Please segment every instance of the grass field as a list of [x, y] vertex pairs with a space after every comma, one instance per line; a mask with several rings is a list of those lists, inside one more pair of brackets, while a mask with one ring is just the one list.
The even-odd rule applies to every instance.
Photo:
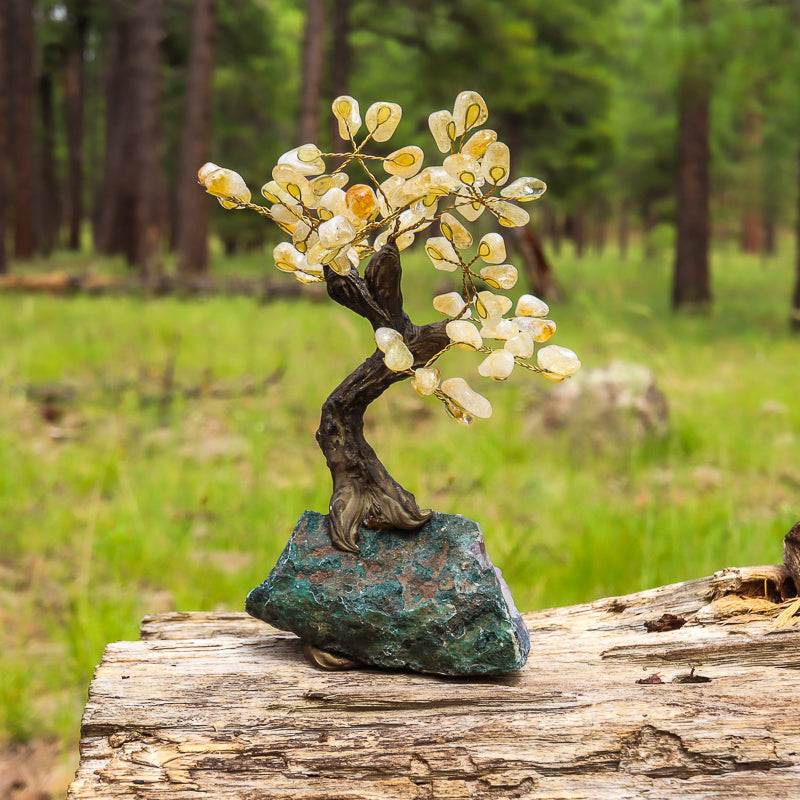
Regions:
[[[245, 593], [269, 572], [302, 510], [327, 508], [330, 479], [313, 437], [321, 403], [331, 388], [373, 348], [367, 324], [329, 303], [285, 302], [263, 305], [247, 299], [157, 300], [0, 295], [0, 736], [6, 740], [55, 735], [73, 760], [79, 717], [91, 673], [108, 641], [135, 637], [143, 614], [174, 609], [242, 609]], [[712, 316], [676, 317], [668, 309], [670, 258], [560, 257], [556, 266], [568, 299], [551, 310], [560, 327], [554, 342], [575, 348], [588, 368], [621, 359], [649, 366], [671, 407], [668, 437], [617, 441], [576, 425], [552, 431], [535, 425], [537, 407], [553, 384], [531, 375], [514, 375], [506, 385], [488, 385], [474, 373], [479, 359], [462, 353], [442, 360], [443, 373], [463, 375], [494, 402], [494, 418], [465, 429], [446, 417], [438, 403], [419, 399], [406, 384], [394, 387], [368, 416], [368, 438], [394, 477], [417, 495], [420, 504], [480, 520], [494, 561], [502, 568], [521, 609], [573, 603], [704, 575], [726, 566], [781, 561], [781, 537], [800, 517], [800, 342], [786, 327], [793, 270], [788, 246], [784, 256], [764, 263], [732, 252], [714, 255], [715, 305]], [[406, 262], [408, 308], [418, 321], [432, 320], [429, 301], [441, 277], [414, 253]]]

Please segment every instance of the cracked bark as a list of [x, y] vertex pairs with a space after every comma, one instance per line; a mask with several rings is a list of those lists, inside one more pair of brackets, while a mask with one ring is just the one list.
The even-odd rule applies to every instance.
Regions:
[[[407, 373], [395, 373], [385, 366], [382, 353], [377, 349], [333, 391], [323, 405], [320, 424], [316, 437], [332, 476], [333, 488], [329, 509], [331, 539], [336, 548], [357, 553], [358, 529], [361, 524], [380, 529], [416, 530], [429, 519], [432, 511], [420, 509], [413, 495], [391, 477], [364, 436], [364, 415], [368, 406], [393, 384], [409, 377]], [[401, 284], [402, 273], [399, 252], [394, 242], [388, 242], [370, 261], [362, 278], [355, 268], [345, 277], [325, 268], [328, 294], [333, 300], [369, 321], [373, 328], [388, 327], [398, 331], [414, 357], [414, 369], [424, 365], [449, 343], [444, 322], [416, 326], [404, 311]]]
[[[794, 700], [800, 690], [800, 631], [796, 626], [773, 627], [777, 613], [791, 601], [788, 571], [775, 565], [723, 570], [709, 577], [566, 608], [551, 608], [523, 615], [535, 645], [525, 668], [516, 674], [482, 680], [444, 680], [392, 671], [321, 672], [302, 663], [300, 641], [244, 614], [169, 613], [144, 619], [140, 641], [109, 644], [94, 676], [82, 722], [81, 763], [69, 793], [70, 800], [115, 800], [132, 796], [176, 800], [216, 797], [237, 800], [267, 796], [279, 800], [452, 798], [491, 800], [539, 797], [588, 797], [606, 800], [716, 800], [729, 797], [744, 800], [796, 796], [800, 772], [800, 708]], [[680, 630], [649, 634], [644, 623], [669, 612], [688, 620]], [[693, 669], [709, 681], [692, 685], [681, 680]], [[661, 684], [641, 685], [637, 680], [657, 670]]]

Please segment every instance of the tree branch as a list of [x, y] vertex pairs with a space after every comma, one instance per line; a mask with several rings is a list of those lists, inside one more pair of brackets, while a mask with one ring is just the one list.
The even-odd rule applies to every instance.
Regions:
[[[323, 405], [320, 424], [316, 437], [332, 476], [333, 490], [329, 508], [329, 518], [332, 542], [337, 548], [357, 552], [358, 528], [363, 524], [377, 528], [416, 530], [430, 518], [431, 510], [420, 510], [414, 497], [390, 476], [365, 438], [363, 418], [368, 406], [390, 386], [408, 377], [408, 373], [391, 371], [386, 366], [381, 352], [377, 349], [333, 391]], [[346, 276], [339, 275], [326, 267], [329, 295], [338, 303], [364, 317], [375, 327], [392, 327], [403, 335], [406, 345], [414, 356], [414, 367], [424, 366], [449, 343], [444, 321], [419, 327], [414, 325], [404, 311], [400, 286], [401, 268], [397, 246], [392, 242], [384, 246], [370, 261], [363, 280], [354, 269]]]

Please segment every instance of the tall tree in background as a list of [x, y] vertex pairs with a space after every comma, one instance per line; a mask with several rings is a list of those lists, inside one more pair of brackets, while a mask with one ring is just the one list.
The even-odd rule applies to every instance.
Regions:
[[45, 256], [50, 255], [56, 244], [60, 220], [59, 185], [57, 174], [55, 152], [54, 75], [58, 68], [59, 53], [57, 47], [51, 46], [44, 49], [37, 81], [41, 133], [38, 139], [39, 151], [38, 155], [39, 179], [36, 195], [36, 201], [39, 211], [36, 222], [38, 226], [37, 237], [39, 251]]
[[296, 144], [319, 141], [319, 116], [325, 43], [325, 13], [324, 0], [307, 0], [306, 20], [303, 47], [301, 52], [302, 64], [301, 102]]
[[164, 0], [143, 0], [134, 4], [121, 0], [114, 0], [111, 7], [106, 78], [106, 151], [104, 177], [98, 225], [98, 249], [105, 254], [123, 253], [144, 279], [159, 273], [161, 226], [164, 209], [164, 178], [161, 165], [160, 104], [160, 77]]
[[11, 184], [14, 188], [14, 228], [15, 256], [20, 259], [32, 259], [36, 249], [36, 223], [35, 188], [36, 183], [34, 123], [36, 94], [34, 72], [35, 38], [33, 0], [9, 0], [6, 31], [9, 48], [9, 72], [11, 133], [12, 177]]
[[7, 76], [9, 63], [7, 21], [9, 17], [9, 0], [0, 0], [0, 274], [7, 272], [8, 266], [6, 247], [6, 237], [8, 210], [7, 195], [8, 111], [8, 104], [9, 84]]
[[708, 307], [711, 301], [709, 258], [710, 234], [710, 170], [709, 127], [711, 92], [709, 65], [704, 49], [704, 34], [708, 20], [707, 0], [682, 0], [683, 22], [686, 44], [678, 87], [677, 232], [672, 297], [673, 307], [678, 310], [696, 310]]
[[790, 318], [790, 329], [795, 332], [800, 332], [800, 148], [799, 146], [797, 160], [797, 189], [798, 187], [795, 227], [795, 284], [792, 299]]
[[134, 148], [133, 135], [134, 122], [130, 100], [132, 93], [130, 59], [132, 28], [130, 10], [125, 0], [111, 0], [106, 46], [104, 163], [102, 188], [98, 195], [95, 231], [96, 248], [101, 254], [108, 255], [123, 253], [132, 264], [134, 257], [132, 210], [134, 206], [135, 164], [130, 156]]
[[208, 227], [211, 205], [197, 183], [197, 170], [208, 158], [210, 132], [214, 40], [216, 24], [215, 0], [196, 0], [193, 11], [185, 112], [181, 140], [179, 183], [177, 190], [177, 227], [178, 270], [181, 274], [204, 273], [208, 271], [209, 258], [208, 245]]
[[84, 213], [83, 203], [84, 111], [85, 72], [84, 61], [90, 18], [87, 0], [73, 0], [67, 6], [70, 27], [62, 85], [67, 151], [67, 246], [74, 251], [80, 248], [80, 231]]
[[131, 99], [134, 110], [134, 160], [136, 167], [134, 222], [134, 262], [140, 275], [146, 279], [161, 271], [160, 249], [162, 220], [164, 215], [164, 198], [165, 182], [161, 166], [160, 106], [161, 44], [163, 37], [164, 0], [139, 0], [135, 5], [136, 11], [133, 40], [133, 90]]

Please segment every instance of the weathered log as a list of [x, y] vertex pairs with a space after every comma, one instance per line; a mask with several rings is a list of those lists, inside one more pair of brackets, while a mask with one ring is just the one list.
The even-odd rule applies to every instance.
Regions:
[[[80, 767], [69, 793], [70, 800], [105, 798], [270, 798], [280, 800], [451, 798], [767, 798], [795, 796], [800, 785], [800, 630], [788, 624], [776, 626], [776, 616], [798, 604], [784, 596], [789, 574], [782, 566], [725, 570], [711, 577], [582, 605], [525, 614], [533, 645], [528, 665], [517, 674], [482, 680], [459, 680], [381, 671], [321, 672], [304, 663], [299, 640], [240, 614], [166, 614], [144, 619], [140, 641], [110, 644], [92, 682], [82, 727]], [[644, 623], [660, 620], [665, 631], [648, 633]]]
[[112, 296], [159, 296], [174, 295], [182, 297], [226, 295], [231, 296], [245, 295], [266, 302], [289, 298], [302, 298], [312, 301], [321, 301], [327, 297], [323, 286], [304, 286], [297, 282], [240, 276], [222, 277], [170, 275], [162, 275], [146, 280], [136, 277], [107, 276], [87, 274], [72, 274], [59, 271], [39, 274], [14, 273], [0, 276], [0, 291], [35, 293], [61, 296], [79, 294], [95, 297]]

